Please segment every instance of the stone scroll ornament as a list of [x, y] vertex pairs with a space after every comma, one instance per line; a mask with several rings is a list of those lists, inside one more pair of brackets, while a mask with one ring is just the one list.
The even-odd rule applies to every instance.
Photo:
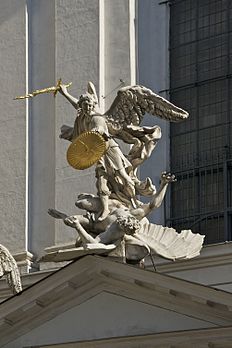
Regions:
[[[137, 175], [137, 171], [140, 165], [149, 159], [161, 136], [161, 128], [156, 125], [149, 127], [140, 125], [146, 113], [156, 116], [171, 122], [181, 122], [188, 118], [188, 112], [176, 106], [144, 86], [128, 86], [120, 89], [110, 108], [104, 114], [100, 113], [97, 94], [93, 83], [89, 82], [86, 93], [77, 98], [73, 97], [68, 91], [69, 84], [64, 86], [59, 79], [57, 86], [35, 92], [38, 94], [57, 91], [67, 99], [76, 110], [77, 114], [73, 127], [62, 125], [60, 138], [67, 140], [71, 143], [67, 150], [67, 161], [76, 170], [84, 170], [91, 166], [95, 166], [97, 194], [87, 193], [78, 193], [78, 198], [75, 203], [78, 208], [84, 210], [84, 214], [70, 216], [55, 209], [49, 209], [49, 214], [56, 219], [61, 219], [67, 225], [77, 231], [77, 237], [74, 247], [70, 249], [54, 248], [42, 257], [42, 261], [58, 261], [71, 260], [86, 254], [102, 254], [121, 258], [125, 261], [138, 262], [150, 254], [156, 254], [171, 260], [189, 259], [199, 255], [205, 236], [193, 233], [189, 230], [184, 230], [178, 233], [173, 229], [150, 223], [147, 217], [153, 210], [159, 208], [164, 198], [168, 185], [176, 180], [174, 175], [165, 172], [161, 173], [160, 186], [157, 190], [149, 177], [142, 181]], [[117, 141], [118, 139], [131, 146], [127, 154], [123, 153]], [[149, 197], [149, 203], [145, 204], [138, 199], [142, 196]]]
[[22, 291], [22, 288], [20, 275], [19, 270], [17, 264], [15, 260], [7, 248], [2, 245], [0, 245], [0, 278], [4, 276], [6, 277], [6, 280], [14, 295]]

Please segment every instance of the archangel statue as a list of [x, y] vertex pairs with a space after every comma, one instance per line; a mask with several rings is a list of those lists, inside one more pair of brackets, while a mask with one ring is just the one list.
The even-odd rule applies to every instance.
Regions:
[[[59, 84], [58, 90], [72, 105], [78, 111], [73, 128], [64, 124], [61, 128], [60, 138], [65, 139], [71, 142], [67, 154], [67, 159], [70, 165], [77, 169], [82, 170], [91, 166], [95, 165], [97, 194], [79, 192], [78, 198], [75, 205], [86, 212], [82, 215], [71, 216], [54, 209], [49, 209], [49, 214], [55, 218], [62, 219], [64, 223], [77, 231], [76, 246], [71, 254], [70, 259], [86, 254], [98, 253], [121, 257], [125, 260], [139, 261], [150, 253], [155, 253], [172, 260], [192, 258], [198, 255], [202, 246], [204, 236], [194, 234], [189, 230], [185, 230], [178, 233], [172, 228], [164, 227], [150, 223], [147, 217], [152, 210], [159, 208], [164, 198], [168, 185], [176, 180], [174, 175], [165, 172], [161, 173], [161, 182], [158, 191], [150, 178], [141, 181], [137, 175], [137, 169], [143, 162], [149, 158], [161, 136], [161, 129], [157, 126], [149, 127], [140, 125], [145, 113], [156, 116], [171, 122], [178, 122], [183, 121], [188, 117], [188, 113], [143, 86], [130, 86], [121, 88], [108, 111], [103, 114], [100, 114], [97, 94], [93, 83], [89, 82], [87, 88], [87, 92], [76, 99], [68, 92], [67, 85]], [[60, 250], [43, 256], [44, 261], [56, 261], [67, 260], [67, 253]], [[118, 139], [130, 145], [130, 149], [127, 154], [123, 153], [117, 141]], [[138, 197], [145, 196], [150, 198], [150, 203], [144, 204]]]

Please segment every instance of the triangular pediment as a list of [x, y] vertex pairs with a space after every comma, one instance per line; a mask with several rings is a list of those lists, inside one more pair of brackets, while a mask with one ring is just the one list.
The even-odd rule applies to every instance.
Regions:
[[[232, 294], [155, 272], [148, 271], [132, 266], [116, 262], [104, 257], [86, 256], [53, 273], [19, 294], [0, 304], [0, 318], [1, 346], [20, 337], [27, 337], [27, 342], [30, 342], [30, 336], [47, 337], [41, 344], [61, 343], [62, 336], [68, 342], [82, 340], [107, 338], [111, 337], [163, 333], [161, 332], [209, 328], [215, 328], [219, 326], [228, 326], [232, 324]], [[54, 337], [57, 327], [62, 327], [58, 333], [55, 342]]]

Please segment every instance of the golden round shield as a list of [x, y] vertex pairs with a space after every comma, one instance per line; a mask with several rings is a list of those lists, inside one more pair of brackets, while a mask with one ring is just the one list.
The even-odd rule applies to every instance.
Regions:
[[70, 166], [76, 169], [82, 170], [90, 167], [98, 161], [104, 154], [106, 150], [106, 142], [103, 137], [103, 136], [96, 132], [89, 131], [84, 133], [83, 133], [75, 139], [69, 147], [67, 151], [67, 160]]

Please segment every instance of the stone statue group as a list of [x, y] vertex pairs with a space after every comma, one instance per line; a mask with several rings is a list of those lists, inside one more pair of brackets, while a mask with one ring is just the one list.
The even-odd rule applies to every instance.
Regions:
[[[142, 86], [130, 86], [121, 88], [118, 93], [109, 110], [105, 114], [100, 114], [97, 94], [93, 83], [89, 82], [87, 88], [87, 92], [76, 99], [68, 91], [66, 85], [60, 84], [59, 91], [72, 105], [76, 110], [77, 116], [73, 127], [62, 125], [60, 138], [65, 139], [85, 150], [77, 156], [83, 156], [83, 161], [90, 156], [96, 157], [97, 147], [94, 146], [93, 134], [98, 134], [105, 144], [105, 151], [95, 162], [96, 185], [97, 191], [96, 195], [89, 193], [79, 193], [76, 206], [86, 212], [82, 215], [70, 216], [54, 209], [49, 209], [49, 214], [57, 219], [62, 219], [64, 223], [77, 231], [77, 235], [75, 253], [70, 256], [66, 253], [57, 258], [59, 251], [49, 253], [43, 257], [44, 261], [65, 260], [87, 254], [105, 254], [116, 257], [121, 257], [125, 261], [138, 262], [149, 254], [154, 253], [173, 260], [192, 258], [199, 254], [205, 236], [194, 234], [189, 230], [185, 230], [178, 234], [174, 229], [150, 223], [147, 217], [153, 210], [159, 208], [164, 198], [168, 185], [176, 180], [174, 175], [165, 172], [161, 174], [160, 186], [158, 191], [150, 178], [142, 181], [137, 177], [137, 169], [144, 161], [148, 160], [161, 136], [161, 129], [157, 126], [149, 127], [140, 125], [146, 112], [172, 122], [184, 121], [188, 116], [187, 112], [154, 93], [149, 89]], [[130, 145], [128, 153], [124, 154], [116, 140], [120, 140]], [[139, 200], [138, 196], [150, 197], [150, 202], [146, 204]], [[84, 144], [83, 135], [89, 136], [89, 141]]]

